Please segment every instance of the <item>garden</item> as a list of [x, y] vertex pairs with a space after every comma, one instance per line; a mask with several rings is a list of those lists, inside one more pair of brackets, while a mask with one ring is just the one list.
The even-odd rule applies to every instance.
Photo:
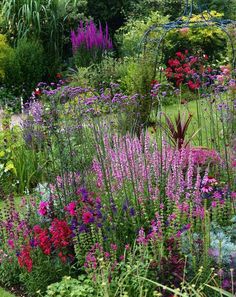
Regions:
[[1, 0], [0, 11], [0, 296], [7, 297], [236, 297], [236, 4], [234, 0], [124, 0], [120, 1], [64, 0]]

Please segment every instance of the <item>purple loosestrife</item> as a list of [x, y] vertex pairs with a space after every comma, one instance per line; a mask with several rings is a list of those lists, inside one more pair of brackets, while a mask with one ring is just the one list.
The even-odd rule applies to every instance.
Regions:
[[71, 39], [73, 51], [75, 52], [81, 47], [86, 47], [87, 50], [93, 49], [94, 47], [99, 48], [103, 50], [112, 49], [113, 45], [111, 40], [109, 36], [108, 27], [108, 25], [106, 25], [105, 34], [103, 32], [101, 24], [99, 24], [99, 29], [97, 29], [93, 21], [92, 20], [84, 26], [82, 21], [80, 22], [80, 26], [78, 27], [77, 32], [73, 31], [71, 33]]
[[[202, 216], [203, 212], [202, 208], [202, 199], [201, 190], [203, 179], [208, 176], [208, 167], [213, 163], [220, 159], [215, 151], [199, 150], [192, 148], [183, 148], [180, 150], [171, 147], [164, 143], [162, 147], [162, 152], [159, 151], [155, 142], [147, 133], [141, 139], [128, 135], [120, 137], [113, 135], [111, 139], [106, 135], [103, 140], [104, 150], [102, 159], [94, 159], [93, 164], [93, 169], [96, 174], [98, 187], [103, 190], [106, 184], [109, 183], [113, 194], [115, 204], [117, 192], [124, 192], [124, 203], [126, 199], [131, 207], [135, 206], [134, 210], [137, 215], [137, 208], [142, 207], [139, 211], [139, 215], [143, 216], [151, 200], [158, 205], [164, 201], [168, 201], [168, 207], [176, 207], [182, 212], [188, 213], [192, 206], [196, 215]], [[126, 194], [128, 188], [129, 194], [129, 200]], [[200, 151], [204, 153], [200, 159]], [[133, 200], [136, 196], [136, 202]]]
[[109, 36], [108, 27], [106, 24], [105, 34], [103, 32], [101, 24], [100, 22], [98, 30], [92, 20], [86, 23], [84, 27], [82, 20], [77, 30], [78, 31], [71, 31], [71, 37], [72, 47], [74, 55], [78, 57], [77, 61], [79, 62], [80, 66], [88, 66], [91, 62], [95, 63], [100, 61], [104, 52], [112, 50], [113, 46], [112, 42]]

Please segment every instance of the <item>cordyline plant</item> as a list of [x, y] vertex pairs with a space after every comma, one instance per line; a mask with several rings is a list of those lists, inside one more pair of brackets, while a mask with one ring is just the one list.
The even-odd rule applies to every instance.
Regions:
[[174, 145], [179, 149], [183, 147], [187, 147], [194, 136], [198, 133], [200, 129], [198, 129], [195, 133], [194, 131], [187, 141], [186, 138], [187, 132], [193, 116], [192, 114], [189, 114], [187, 119], [185, 113], [182, 117], [180, 112], [179, 110], [177, 117], [173, 120], [164, 113], [163, 114], [165, 118], [166, 122], [166, 124], [161, 126], [164, 130], [166, 134]]
[[103, 54], [113, 48], [112, 42], [109, 36], [108, 25], [106, 25], [105, 34], [103, 31], [101, 24], [99, 24], [99, 29], [97, 29], [93, 21], [91, 21], [84, 26], [82, 21], [81, 21], [76, 33], [75, 31], [71, 31], [71, 38], [73, 53], [74, 53], [77, 66], [87, 66], [92, 63], [95, 63], [101, 61]]

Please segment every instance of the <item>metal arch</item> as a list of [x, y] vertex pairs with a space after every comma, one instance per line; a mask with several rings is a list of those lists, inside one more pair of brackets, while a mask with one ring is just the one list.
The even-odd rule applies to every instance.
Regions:
[[[234, 69], [236, 66], [236, 51], [235, 47], [234, 42], [229, 33], [226, 29], [230, 24], [236, 27], [236, 21], [228, 19], [216, 19], [210, 12], [206, 4], [202, 5], [200, 4], [199, 0], [197, 0], [197, 9], [201, 16], [201, 20], [193, 22], [190, 21], [193, 15], [194, 4], [194, 0], [188, 1], [190, 0], [186, 0], [183, 15], [179, 17], [176, 21], [172, 21], [168, 23], [164, 24], [154, 24], [145, 32], [140, 44], [144, 46], [144, 53], [146, 52], [146, 48], [147, 44], [151, 40], [148, 40], [149, 35], [157, 29], [164, 30], [164, 31], [159, 38], [156, 48], [155, 69], [154, 74], [156, 74], [157, 62], [158, 56], [157, 58], [158, 52], [163, 41], [168, 32], [175, 29], [188, 28], [217, 27], [223, 31], [226, 35], [230, 43], [231, 48], [232, 52], [232, 59], [231, 63]], [[203, 5], [206, 9], [202, 9]], [[208, 17], [205, 16], [206, 12]], [[187, 17], [187, 20], [184, 19]]]

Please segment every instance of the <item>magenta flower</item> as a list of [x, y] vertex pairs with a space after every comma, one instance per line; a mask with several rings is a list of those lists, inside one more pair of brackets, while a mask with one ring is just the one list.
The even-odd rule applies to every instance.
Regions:
[[222, 198], [222, 194], [220, 192], [216, 191], [213, 195], [214, 198], [217, 199], [221, 199]]
[[210, 186], [206, 185], [202, 187], [202, 192], [204, 193], [208, 193], [213, 191], [213, 188]]
[[49, 203], [44, 201], [41, 201], [39, 205], [39, 209], [38, 212], [40, 216], [46, 216], [48, 213], [48, 209]]
[[110, 246], [113, 251], [117, 251], [117, 245], [115, 244], [111, 244]]
[[108, 252], [104, 252], [104, 255], [106, 259], [109, 259], [110, 257], [110, 253]]
[[67, 210], [71, 216], [76, 216], [76, 202], [72, 201], [74, 202], [70, 202], [65, 208], [66, 212]]
[[217, 206], [217, 202], [215, 201], [214, 200], [211, 204], [212, 208], [216, 208]]
[[125, 248], [127, 251], [130, 250], [130, 246], [131, 245], [127, 244], [126, 243]]
[[12, 250], [13, 248], [14, 250], [15, 244], [14, 246], [14, 241], [11, 239], [8, 240], [8, 244]]
[[82, 219], [84, 223], [84, 224], [88, 224], [92, 221], [93, 215], [91, 212], [87, 211], [82, 214]]
[[231, 198], [234, 200], [236, 200], [236, 192], [232, 192], [231, 194]]

